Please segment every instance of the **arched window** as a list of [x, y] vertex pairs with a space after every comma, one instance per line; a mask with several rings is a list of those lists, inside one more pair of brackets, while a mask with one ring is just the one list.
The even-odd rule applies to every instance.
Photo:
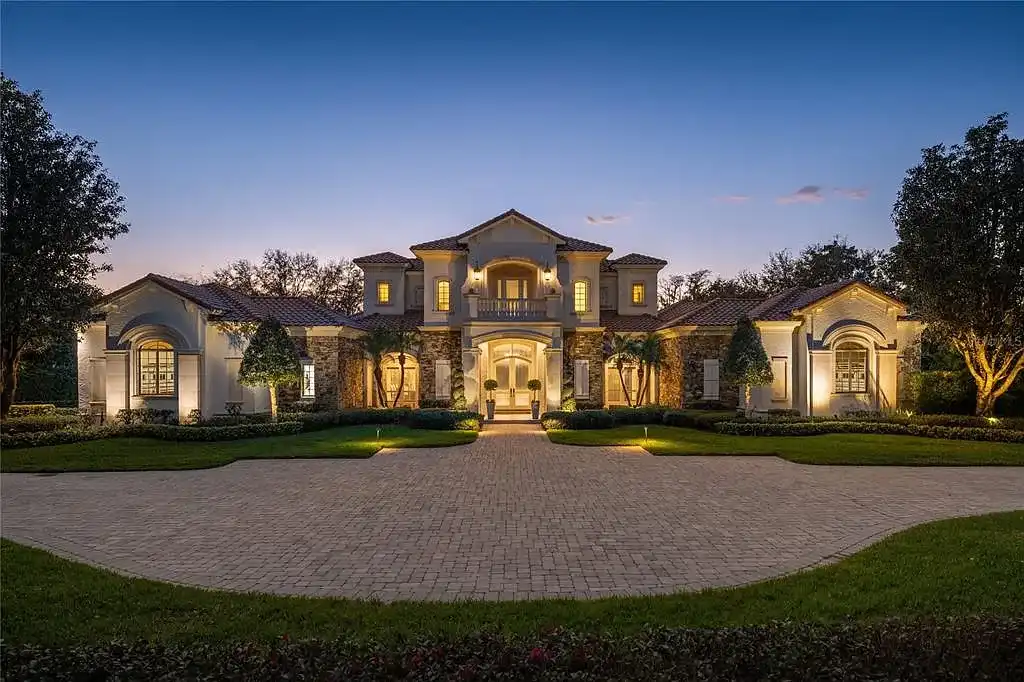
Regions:
[[437, 279], [435, 286], [435, 310], [441, 312], [450, 312], [451, 308], [451, 301], [450, 294], [451, 282], [447, 279]]
[[148, 341], [140, 345], [138, 353], [139, 379], [138, 377], [139, 394], [146, 396], [169, 396], [175, 394], [175, 361], [173, 348], [169, 343], [162, 341]]
[[577, 313], [581, 313], [589, 311], [590, 304], [589, 301], [589, 281], [585, 280], [576, 280], [573, 284], [573, 310]]
[[[389, 407], [393, 403], [401, 385], [401, 397], [398, 402], [399, 406], [417, 407], [418, 403], [418, 389], [419, 365], [415, 358], [406, 353], [403, 373], [402, 366], [398, 363], [398, 355], [392, 354], [387, 356], [382, 364], [384, 388]], [[404, 373], [404, 383], [401, 381]]]
[[862, 393], [867, 391], [867, 362], [868, 352], [866, 348], [854, 342], [844, 342], [837, 345], [834, 352], [834, 393]]

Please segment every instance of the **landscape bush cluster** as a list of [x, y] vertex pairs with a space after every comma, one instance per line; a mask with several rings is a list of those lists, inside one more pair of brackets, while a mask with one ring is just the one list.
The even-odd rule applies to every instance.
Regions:
[[57, 407], [56, 405], [48, 403], [36, 403], [34, 404], [25, 403], [12, 405], [9, 411], [9, 417], [18, 417], [38, 415], [50, 415], [54, 414], [65, 415], [77, 415], [81, 412], [78, 407]]
[[606, 429], [624, 425], [653, 424], [704, 430], [730, 435], [753, 436], [808, 436], [832, 433], [894, 434], [946, 439], [1003, 442], [1024, 442], [1024, 420], [1017, 418], [990, 419], [963, 415], [908, 415], [859, 412], [833, 417], [813, 417], [801, 416], [793, 410], [779, 410], [748, 417], [731, 411], [711, 412], [696, 410], [674, 410], [659, 406], [645, 406], [638, 408], [614, 408], [606, 410], [552, 411], [542, 415], [541, 420], [543, 428], [573, 430]]
[[[118, 422], [102, 426], [83, 426], [81, 421], [61, 425], [50, 430], [19, 428], [0, 434], [0, 447], [10, 449], [55, 445], [118, 437], [135, 437], [177, 441], [219, 441], [292, 434], [342, 426], [398, 424], [418, 429], [447, 430], [479, 430], [483, 417], [475, 412], [439, 410], [412, 410], [407, 408], [383, 409], [360, 409], [305, 413], [280, 413], [278, 423], [270, 422], [270, 414], [236, 415], [216, 415], [199, 422], [182, 425], [170, 423], [147, 423], [142, 421]], [[46, 424], [56, 424], [55, 419], [71, 419], [56, 415], [38, 415], [30, 417], [19, 417], [9, 421], [22, 425], [28, 420], [49, 420]]]
[[746, 627], [709, 629], [669, 628], [650, 629], [631, 635], [589, 634], [557, 629], [531, 637], [506, 637], [492, 633], [392, 644], [362, 640], [292, 641], [286, 636], [272, 643], [200, 644], [113, 643], [55, 648], [4, 642], [0, 653], [5, 680], [115, 680], [226, 679], [256, 681], [290, 679], [357, 680], [624, 680], [780, 681], [785, 680], [901, 680], [905, 682], [937, 682], [959, 680], [1015, 681], [1024, 678], [1024, 618], [991, 616], [928, 620], [913, 619], [831, 624], [777, 622]]

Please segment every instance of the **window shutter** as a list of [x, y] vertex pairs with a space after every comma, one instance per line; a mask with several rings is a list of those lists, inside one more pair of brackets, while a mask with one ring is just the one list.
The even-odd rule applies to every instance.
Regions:
[[439, 360], [435, 362], [435, 398], [440, 399], [445, 399], [450, 398], [451, 392], [451, 370], [450, 361], [446, 360]]
[[706, 359], [703, 361], [704, 375], [704, 384], [703, 399], [719, 399], [719, 359]]
[[578, 359], [574, 361], [574, 385], [575, 397], [581, 398], [585, 398], [589, 397], [589, 361], [584, 359]]
[[783, 357], [777, 357], [771, 359], [771, 364], [773, 376], [772, 391], [772, 400], [786, 400], [788, 393], [788, 380], [787, 359]]

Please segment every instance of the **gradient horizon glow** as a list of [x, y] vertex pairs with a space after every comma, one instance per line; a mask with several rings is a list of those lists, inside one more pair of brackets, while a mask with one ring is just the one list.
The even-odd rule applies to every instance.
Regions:
[[724, 275], [762, 265], [769, 252], [845, 235], [859, 247], [884, 248], [895, 241], [889, 214], [905, 170], [919, 162], [921, 147], [960, 141], [965, 131], [995, 113], [1009, 111], [1011, 133], [1019, 137], [1024, 115], [1024, 4], [579, 4], [33, 3], [19, 2], [1, 8], [3, 71], [25, 90], [42, 90], [57, 127], [98, 141], [98, 153], [126, 197], [131, 232], [112, 243], [108, 259], [116, 268], [99, 282], [108, 291], [151, 271], [174, 276], [206, 274], [234, 258], [258, 259], [266, 248], [309, 251], [323, 258], [353, 257], [387, 249], [407, 255], [409, 244], [457, 233], [513, 207], [563, 233], [668, 259], [667, 273], [707, 268]]

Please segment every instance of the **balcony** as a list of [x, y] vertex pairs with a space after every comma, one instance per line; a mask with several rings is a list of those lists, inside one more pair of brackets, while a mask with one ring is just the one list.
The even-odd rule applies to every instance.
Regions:
[[542, 320], [548, 318], [548, 302], [544, 299], [512, 298], [485, 298], [481, 297], [478, 302], [477, 313], [476, 317], [481, 320], [502, 321], [506, 320], [515, 321]]

